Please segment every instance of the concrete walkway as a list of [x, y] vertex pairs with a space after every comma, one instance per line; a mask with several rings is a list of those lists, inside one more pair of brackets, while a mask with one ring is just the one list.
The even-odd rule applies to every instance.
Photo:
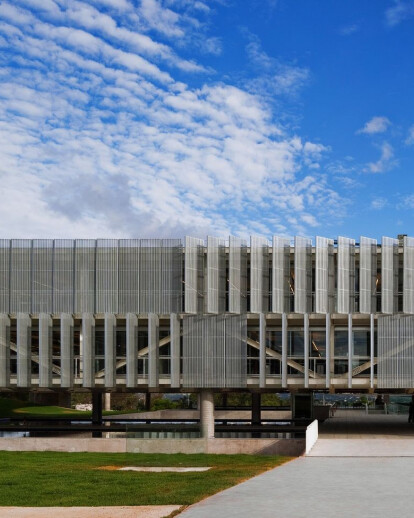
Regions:
[[407, 422], [407, 415], [401, 415], [367, 414], [358, 410], [338, 410], [333, 418], [327, 420], [319, 425], [319, 439], [308, 455], [313, 456], [346, 457], [414, 457], [414, 425]]
[[411, 518], [414, 512], [413, 484], [414, 476], [414, 444], [414, 425], [407, 423], [407, 416], [368, 415], [358, 410], [336, 411], [335, 416], [319, 426], [319, 439], [308, 456], [299, 458], [211, 497], [189, 508], [179, 515], [185, 518], [249, 518], [253, 517], [264, 518], [348, 518], [352, 516], [364, 518], [388, 517]]
[[388, 517], [411, 518], [414, 512], [413, 484], [414, 476], [414, 461], [409, 458], [353, 458], [301, 457], [284, 465], [217, 494], [189, 508], [180, 514], [180, 518], [249, 518], [253, 517], [270, 518], [346, 518], [352, 516], [364, 518]]

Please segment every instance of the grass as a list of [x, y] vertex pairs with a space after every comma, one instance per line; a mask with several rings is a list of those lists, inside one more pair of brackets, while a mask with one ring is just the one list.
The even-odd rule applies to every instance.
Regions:
[[[4, 398], [0, 398], [0, 418], [31, 418], [35, 417], [60, 418], [91, 418], [92, 412], [90, 411], [83, 411], [56, 406], [43, 406], [28, 402], [15, 399]], [[122, 413], [118, 411], [104, 411], [102, 415], [116, 415]]]
[[[151, 505], [189, 505], [262, 472], [286, 462], [290, 458], [277, 456], [227, 455], [141, 454], [68, 453], [46, 452], [8, 452], [0, 451], [0, 506], [82, 506]], [[212, 466], [211, 470], [204, 472], [172, 473], [126, 472], [114, 470], [98, 470], [103, 466]]]

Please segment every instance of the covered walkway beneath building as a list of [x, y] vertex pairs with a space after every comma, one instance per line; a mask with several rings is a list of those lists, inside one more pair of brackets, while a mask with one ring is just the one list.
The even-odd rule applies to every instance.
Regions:
[[308, 455], [323, 457], [414, 457], [414, 424], [408, 423], [406, 414], [393, 415], [379, 414], [366, 414], [364, 410], [337, 410], [334, 416], [319, 425], [319, 439]]

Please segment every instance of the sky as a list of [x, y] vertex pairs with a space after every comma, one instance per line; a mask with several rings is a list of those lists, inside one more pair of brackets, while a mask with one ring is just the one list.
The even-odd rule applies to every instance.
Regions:
[[413, 235], [414, 199], [414, 0], [319, 0], [43, 0], [0, 0], [0, 219], [3, 238], [163, 238], [188, 236], [282, 236], [371, 237]]

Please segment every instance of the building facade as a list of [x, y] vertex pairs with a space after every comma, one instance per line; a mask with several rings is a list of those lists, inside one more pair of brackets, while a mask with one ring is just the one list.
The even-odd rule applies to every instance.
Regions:
[[274, 237], [271, 243], [266, 238], [252, 237], [249, 244], [239, 238], [176, 239], [80, 240], [0, 240], [0, 389], [22, 389], [159, 391], [226, 390], [234, 389], [270, 391], [291, 390], [408, 390], [414, 387], [414, 238], [400, 236], [396, 239], [384, 237], [379, 245], [374, 239], [361, 237], [359, 242], [342, 236], [336, 240], [320, 237], [315, 239]]

